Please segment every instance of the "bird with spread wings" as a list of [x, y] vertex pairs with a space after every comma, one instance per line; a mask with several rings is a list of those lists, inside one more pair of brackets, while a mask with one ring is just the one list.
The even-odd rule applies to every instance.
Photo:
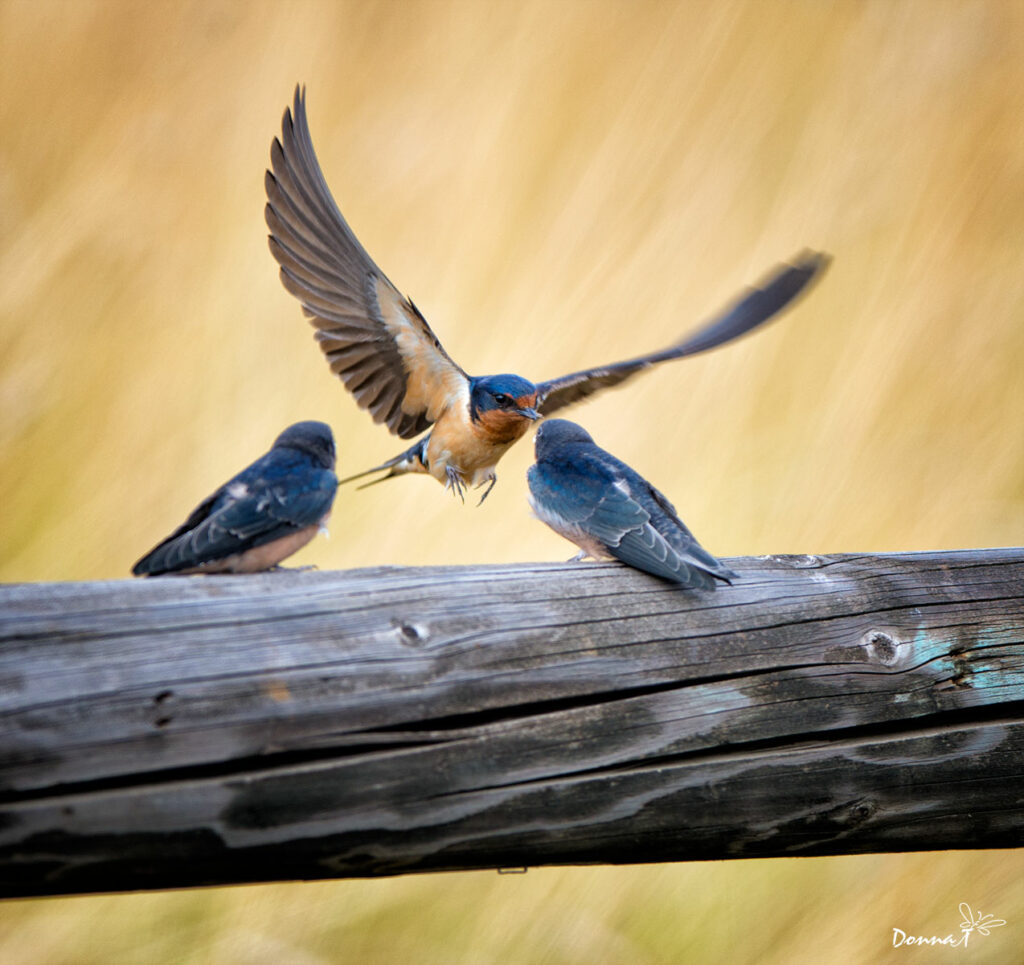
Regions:
[[534, 422], [605, 389], [616, 386], [658, 363], [694, 355], [727, 343], [762, 325], [793, 302], [827, 267], [829, 256], [808, 250], [776, 268], [696, 332], [661, 351], [535, 383], [518, 375], [471, 376], [450, 357], [417, 307], [390, 282], [358, 241], [331, 195], [314, 150], [307, 121], [304, 89], [296, 87], [292, 108], [284, 111], [281, 139], [275, 138], [265, 180], [270, 249], [279, 264], [282, 284], [299, 300], [327, 362], [364, 410], [403, 440], [431, 430], [398, 456], [341, 482], [388, 470], [378, 481], [408, 472], [428, 473], [462, 496], [465, 487], [487, 485], [481, 504], [496, 483], [495, 464]]

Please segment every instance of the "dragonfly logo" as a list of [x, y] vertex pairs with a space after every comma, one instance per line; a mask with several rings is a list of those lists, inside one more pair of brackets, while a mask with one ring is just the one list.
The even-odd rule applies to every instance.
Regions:
[[962, 918], [959, 938], [952, 933], [942, 936], [917, 936], [910, 934], [899, 928], [893, 928], [893, 947], [927, 945], [932, 946], [967, 947], [971, 936], [975, 934], [983, 936], [989, 935], [991, 929], [1005, 925], [1005, 920], [995, 918], [990, 914], [974, 913], [967, 903], [961, 902], [958, 907]]

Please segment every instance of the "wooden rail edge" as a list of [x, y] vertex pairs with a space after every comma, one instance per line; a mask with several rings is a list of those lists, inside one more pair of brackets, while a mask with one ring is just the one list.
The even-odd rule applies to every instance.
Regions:
[[254, 576], [0, 586], [0, 897], [487, 868], [1021, 846], [1024, 841], [1024, 549], [988, 549], [887, 555], [785, 556], [729, 560], [742, 579], [712, 592], [683, 590], [616, 564], [551, 564], [273, 573]]

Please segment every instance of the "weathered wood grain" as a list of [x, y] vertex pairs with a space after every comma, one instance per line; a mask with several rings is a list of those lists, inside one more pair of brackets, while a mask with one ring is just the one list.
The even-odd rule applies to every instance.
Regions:
[[507, 866], [1024, 845], [1024, 549], [874, 556], [782, 557], [730, 560], [743, 579], [713, 592], [685, 591], [614, 564], [395, 569], [73, 584], [12, 585], [0, 588], [0, 895], [11, 896]]

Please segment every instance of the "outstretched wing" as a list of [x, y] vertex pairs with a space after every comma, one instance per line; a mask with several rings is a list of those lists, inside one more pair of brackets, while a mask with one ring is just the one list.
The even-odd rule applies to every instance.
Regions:
[[574, 373], [538, 384], [539, 401], [536, 408], [546, 417], [605, 388], [616, 386], [640, 372], [658, 363], [704, 352], [737, 338], [765, 323], [794, 301], [826, 268], [830, 259], [826, 254], [807, 251], [797, 256], [792, 263], [778, 266], [761, 286], [749, 289], [714, 319], [692, 335], [664, 350], [621, 362]]
[[266, 173], [265, 184], [268, 201], [265, 211], [271, 251], [280, 266], [280, 277], [286, 289], [298, 298], [316, 331], [316, 338], [334, 373], [340, 377], [359, 405], [401, 438], [413, 438], [431, 425], [453, 397], [464, 392], [469, 382], [465, 372], [451, 360], [422, 315], [409, 300], [402, 296], [368, 255], [343, 218], [327, 186], [312, 144], [305, 111], [305, 92], [297, 86], [292, 110], [285, 109], [281, 139], [275, 139], [271, 149], [272, 170]]

